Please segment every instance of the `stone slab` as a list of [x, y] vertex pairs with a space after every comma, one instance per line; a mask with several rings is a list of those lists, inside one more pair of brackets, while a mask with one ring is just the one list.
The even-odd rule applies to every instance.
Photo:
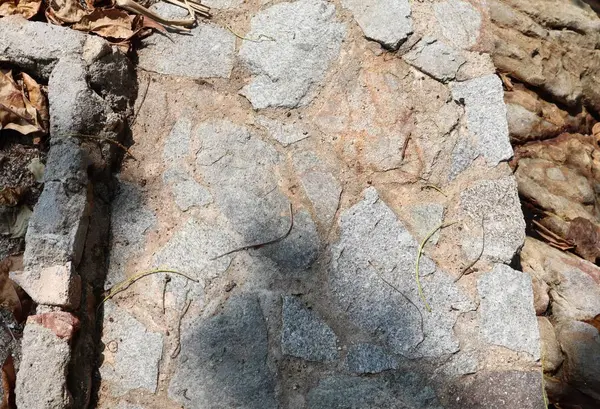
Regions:
[[434, 13], [442, 33], [454, 46], [463, 49], [467, 49], [475, 45], [479, 37], [482, 23], [482, 19], [481, 15], [469, 2], [460, 0], [447, 0], [445, 1], [437, 2], [433, 4]]
[[462, 56], [460, 52], [445, 44], [431, 37], [426, 37], [421, 40], [407, 53], [403, 56], [403, 60], [439, 81], [446, 83], [456, 78], [456, 75], [461, 66], [466, 63], [466, 59]]
[[379, 373], [388, 370], [393, 370], [398, 368], [398, 361], [394, 356], [387, 353], [384, 348], [372, 344], [362, 343], [353, 346], [349, 349], [346, 358], [346, 365], [351, 372], [359, 374], [370, 374]]

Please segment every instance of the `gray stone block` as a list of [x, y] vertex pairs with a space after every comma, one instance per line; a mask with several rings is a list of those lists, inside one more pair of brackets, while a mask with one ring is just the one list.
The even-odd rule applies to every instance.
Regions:
[[388, 370], [398, 369], [398, 360], [393, 356], [387, 353], [383, 347], [371, 344], [362, 343], [351, 347], [348, 351], [346, 359], [346, 365], [350, 371], [359, 374], [370, 374], [379, 373]]
[[540, 359], [540, 341], [537, 321], [533, 304], [533, 293], [530, 275], [517, 271], [505, 265], [497, 264], [492, 271], [484, 274], [478, 281], [478, 289], [480, 300], [481, 333], [489, 343], [506, 347], [515, 351], [521, 351], [530, 354], [535, 361]]
[[453, 99], [465, 104], [468, 129], [478, 138], [479, 150], [489, 165], [496, 166], [499, 162], [509, 160], [513, 155], [513, 150], [509, 138], [506, 106], [503, 99], [504, 95], [501, 81], [495, 74], [451, 84]]
[[308, 131], [304, 131], [295, 125], [286, 124], [282, 122], [265, 117], [259, 116], [256, 121], [258, 125], [266, 129], [271, 137], [286, 147], [309, 137]]
[[[177, 35], [168, 37], [164, 35], [153, 35], [143, 40], [143, 48], [138, 49], [138, 67], [146, 70], [168, 75], [196, 78], [210, 78], [215, 77], [228, 78], [233, 67], [235, 47], [235, 36], [227, 30], [214, 24], [201, 21], [190, 32], [183, 35]], [[162, 3], [158, 8], [160, 14], [169, 17], [175, 11], [168, 11], [172, 8], [184, 11], [184, 9]]]
[[67, 387], [67, 374], [71, 351], [68, 339], [63, 339], [56, 335], [53, 331], [29, 319], [23, 334], [22, 345], [22, 359], [17, 376], [15, 391], [16, 397], [16, 403], [19, 408], [36, 409], [64, 409], [71, 407], [72, 399]]
[[417, 43], [410, 52], [406, 53], [403, 58], [406, 62], [410, 64], [439, 81], [446, 83], [447, 82], [455, 79], [457, 73], [460, 68], [467, 61], [460, 52], [434, 38], [426, 37]]
[[69, 309], [78, 309], [81, 298], [81, 278], [74, 269], [71, 261], [65, 264], [46, 267], [27, 271], [11, 272], [11, 279], [17, 283], [37, 304], [44, 305], [58, 306]]
[[190, 147], [192, 124], [189, 118], [185, 115], [181, 115], [177, 120], [166, 139], [163, 149], [162, 158], [165, 163], [173, 165], [183, 160], [189, 152]]
[[71, 192], [78, 187], [83, 188], [87, 185], [88, 179], [87, 170], [88, 160], [86, 152], [80, 146], [77, 139], [72, 138], [60, 139], [53, 141], [48, 154], [44, 176], [44, 182], [61, 182], [69, 185]]
[[444, 1], [433, 3], [435, 16], [443, 34], [454, 46], [463, 49], [467, 49], [475, 45], [479, 37], [482, 20], [481, 14], [467, 1], [455, 0], [448, 0]]
[[30, 22], [18, 16], [3, 17], [0, 26], [0, 61], [17, 65], [33, 72], [43, 78], [48, 79], [58, 59], [79, 53], [82, 48], [86, 38], [85, 34], [71, 29], [41, 22]]
[[[420, 243], [437, 227], [442, 223], [445, 208], [444, 205], [437, 203], [423, 203], [409, 207], [409, 211], [411, 218], [409, 223], [413, 228], [417, 239]], [[441, 233], [439, 230], [432, 235], [428, 241], [428, 244], [437, 244]]]
[[67, 185], [60, 182], [47, 182], [39, 198], [30, 221], [26, 237], [26, 247], [24, 257], [25, 270], [69, 262], [73, 262], [75, 268], [78, 264], [82, 253], [89, 220], [89, 205], [87, 189], [81, 189], [76, 192], [70, 192]]
[[[461, 193], [461, 204], [462, 220], [470, 226], [469, 230], [463, 230], [462, 244], [463, 250], [466, 254], [468, 259], [473, 260], [480, 254], [483, 245], [483, 252], [482, 257], [495, 262], [510, 263], [516, 252], [522, 247], [525, 237], [525, 222], [522, 212], [515, 179], [511, 176], [496, 180], [478, 181]], [[483, 238], [481, 228], [482, 224], [485, 234]]]
[[244, 40], [240, 49], [240, 58], [254, 76], [251, 82], [241, 90], [241, 94], [248, 98], [255, 109], [271, 107], [295, 107], [308, 104], [314, 97], [313, 92], [316, 86], [322, 81], [331, 62], [337, 58], [345, 30], [344, 26], [335, 19], [335, 6], [322, 0], [299, 0], [294, 2], [285, 2], [274, 5], [258, 13], [251, 21], [251, 30], [245, 36], [253, 39], [262, 38], [257, 42]]
[[329, 273], [329, 288], [338, 307], [356, 325], [370, 333], [393, 352], [408, 357], [438, 356], [458, 351], [459, 347], [453, 328], [459, 313], [474, 309], [473, 304], [456, 286], [448, 274], [436, 268], [432, 260], [425, 256], [420, 259], [420, 271], [423, 291], [433, 311], [427, 312], [419, 297], [414, 278], [414, 272], [418, 243], [398, 220], [395, 214], [379, 197], [374, 187], [364, 191], [365, 199], [344, 212], [341, 217], [340, 238], [332, 250], [332, 261]]
[[406, 0], [342, 0], [342, 5], [346, 8], [350, 9], [363, 32], [366, 38], [379, 42], [386, 48], [394, 50], [398, 48], [408, 37], [413, 32], [412, 25], [410, 1]]
[[198, 318], [183, 332], [181, 342], [181, 353], [176, 362], [175, 371], [169, 386], [169, 397], [179, 403], [186, 409], [211, 409], [241, 407], [249, 409], [274, 409], [278, 407], [275, 396], [275, 379], [267, 364], [268, 344], [266, 324], [257, 297], [250, 295], [232, 297], [228, 300], [219, 314], [208, 319]]
[[308, 309], [298, 298], [291, 296], [284, 296], [282, 310], [282, 330], [281, 341], [282, 351], [284, 354], [304, 359], [310, 361], [317, 361], [324, 362], [333, 361], [338, 358], [337, 341], [337, 337], [333, 331], [315, 312]]
[[106, 347], [103, 352], [104, 360], [100, 368], [100, 374], [103, 381], [111, 384], [110, 390], [114, 396], [119, 396], [133, 390], [145, 390], [151, 393], [156, 392], [158, 377], [159, 363], [162, 356], [163, 342], [163, 335], [159, 333], [150, 331], [128, 312], [111, 301], [107, 301], [104, 305], [104, 313], [102, 341]]
[[186, 211], [195, 206], [200, 207], [206, 206], [212, 202], [212, 197], [209, 191], [203, 186], [196, 182], [193, 178], [182, 171], [171, 168], [166, 171], [163, 176], [163, 181], [171, 186], [171, 188], [176, 204], [182, 211]]

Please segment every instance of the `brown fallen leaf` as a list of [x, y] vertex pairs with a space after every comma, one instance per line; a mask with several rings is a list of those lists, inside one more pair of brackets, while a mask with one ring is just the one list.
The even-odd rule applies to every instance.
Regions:
[[12, 355], [8, 353], [8, 355], [2, 366], [1, 375], [3, 394], [2, 402], [0, 404], [0, 409], [12, 409], [16, 408], [15, 397], [14, 391], [16, 378], [16, 372], [14, 366]]
[[91, 32], [103, 37], [116, 40], [124, 40], [129, 39], [135, 35], [131, 19], [128, 13], [119, 9], [95, 9], [93, 12], [85, 16], [76, 24], [71, 27], [77, 30]]
[[9, 273], [12, 263], [11, 258], [6, 258], [0, 262], [0, 308], [10, 312], [18, 322], [23, 318], [23, 306], [15, 285], [9, 277]]
[[38, 115], [36, 109], [27, 98], [24, 92], [14, 80], [11, 72], [4, 73], [0, 70], [0, 129], [11, 129], [19, 132], [23, 134], [27, 134], [44, 131], [38, 120]]
[[27, 97], [37, 112], [40, 124], [45, 131], [47, 131], [49, 123], [49, 109], [47, 97], [43, 91], [41, 85], [37, 83], [34, 79], [24, 72], [21, 75], [23, 83], [23, 87]]
[[34, 17], [39, 11], [43, 0], [0, 0], [0, 16], [20, 15], [27, 19]]
[[19, 187], [0, 187], [0, 206], [13, 207], [17, 206], [24, 195], [27, 191], [26, 187], [21, 186]]
[[61, 25], [66, 24], [73, 24], [78, 22], [89, 12], [81, 4], [78, 0], [50, 0], [48, 8], [46, 10], [46, 15], [49, 21], [55, 24]]

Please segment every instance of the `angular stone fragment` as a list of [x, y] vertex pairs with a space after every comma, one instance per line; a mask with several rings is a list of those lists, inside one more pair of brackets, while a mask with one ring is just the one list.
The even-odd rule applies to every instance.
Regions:
[[559, 368], [563, 361], [563, 356], [560, 345], [557, 339], [554, 327], [547, 317], [537, 317], [540, 334], [541, 348], [541, 360], [544, 372], [554, 372]]
[[345, 30], [344, 26], [335, 19], [335, 6], [322, 0], [300, 0], [293, 2], [285, 2], [274, 5], [258, 13], [251, 21], [251, 31], [245, 35], [250, 39], [263, 38], [259, 42], [244, 40], [240, 50], [240, 58], [254, 75], [253, 80], [241, 90], [241, 94], [248, 98], [255, 109], [271, 107], [295, 107], [308, 104], [313, 98], [314, 88], [321, 82], [331, 62], [337, 58]]
[[79, 53], [83, 46], [86, 36], [85, 34], [71, 29], [41, 22], [30, 22], [19, 16], [2, 17], [2, 24], [0, 24], [0, 61], [7, 62], [32, 71], [47, 80], [57, 60], [67, 55]]
[[426, 311], [419, 297], [414, 278], [414, 269], [418, 245], [416, 241], [399, 221], [393, 212], [379, 197], [374, 187], [364, 191], [365, 199], [343, 213], [341, 219], [339, 242], [332, 249], [332, 262], [329, 273], [329, 288], [337, 305], [354, 324], [364, 329], [390, 348], [392, 352], [409, 357], [436, 356], [456, 352], [459, 346], [453, 330], [459, 311], [471, 310], [474, 306], [458, 289], [447, 273], [437, 269], [431, 259], [423, 256], [420, 261], [423, 291], [433, 311]]
[[88, 180], [87, 171], [88, 159], [85, 152], [74, 139], [60, 139], [53, 142], [48, 154], [44, 176], [44, 182], [60, 182], [67, 183], [72, 191], [79, 187], [78, 186], [82, 187], [86, 185]]
[[284, 354], [304, 359], [310, 361], [319, 361], [323, 362], [332, 361], [338, 358], [337, 343], [337, 337], [333, 331], [322, 319], [318, 317], [314, 311], [308, 310], [298, 298], [286, 295], [283, 299], [282, 316], [283, 324], [281, 339], [282, 351]]
[[58, 182], [49, 182], [45, 184], [44, 189], [37, 202], [27, 230], [26, 239], [27, 244], [24, 256], [24, 261], [26, 269], [42, 267], [65, 263], [71, 261], [76, 268], [81, 256], [88, 225], [89, 214], [88, 191], [77, 185], [78, 191], [74, 192], [69, 190], [69, 185]]
[[191, 137], [192, 123], [188, 117], [182, 114], [177, 120], [166, 139], [162, 156], [164, 162], [169, 166], [175, 166], [177, 163], [182, 161], [189, 152]]
[[433, 6], [436, 18], [440, 26], [442, 33], [454, 46], [463, 49], [471, 48], [478, 40], [482, 20], [481, 15], [469, 2], [460, 0], [444, 0], [446, 1], [436, 2]]
[[111, 396], [119, 396], [136, 389], [144, 389], [152, 393], [156, 391], [158, 375], [158, 366], [162, 355], [163, 341], [162, 334], [150, 331], [132, 315], [112, 302], [108, 301], [104, 304], [104, 324], [102, 341], [106, 347], [103, 352], [104, 358], [100, 371], [103, 382], [108, 383]]
[[363, 32], [366, 38], [379, 42], [386, 48], [394, 50], [398, 48], [408, 37], [413, 32], [412, 27], [411, 11], [410, 2], [407, 0], [342, 0], [342, 5], [346, 8], [350, 9]]
[[461, 193], [461, 207], [464, 223], [468, 222], [471, 229], [463, 232], [462, 243], [463, 249], [467, 255], [468, 259], [473, 260], [480, 254], [483, 246], [482, 256], [496, 262], [510, 263], [515, 253], [522, 247], [525, 237], [525, 223], [521, 208], [515, 180], [511, 177], [506, 177], [501, 179], [481, 181], [477, 182]]
[[181, 342], [181, 352], [176, 362], [175, 372], [169, 386], [169, 397], [187, 409], [212, 409], [241, 407], [249, 409], [274, 409], [278, 407], [275, 397], [275, 379], [267, 365], [268, 343], [265, 320], [257, 298], [250, 295], [231, 297], [226, 303], [220, 313], [208, 319], [199, 318], [183, 332]]
[[[171, 39], [165, 36], [151, 36], [143, 41], [143, 48], [138, 50], [138, 66], [143, 69], [167, 75], [180, 76], [195, 78], [210, 78], [215, 77], [228, 78], [233, 67], [235, 47], [235, 36], [227, 30], [214, 24], [200, 21], [198, 25], [191, 30], [189, 34], [176, 36]], [[168, 17], [177, 16], [177, 13], [185, 10], [165, 3], [161, 3], [154, 8], [162, 15]]]
[[62, 311], [55, 311], [57, 312], [52, 312], [35, 315], [29, 317], [28, 320], [51, 330], [58, 337], [70, 341], [78, 330], [80, 326], [79, 319], [70, 313]]
[[49, 267], [40, 267], [39, 269], [16, 272], [11, 272], [11, 279], [21, 286], [34, 301], [38, 304], [45, 305], [58, 306], [71, 309], [79, 307], [81, 296], [81, 279], [75, 270], [71, 261], [61, 265], [57, 265]]
[[513, 350], [526, 352], [532, 356], [535, 361], [540, 358], [539, 332], [533, 304], [531, 280], [528, 274], [516, 271], [506, 265], [498, 264], [491, 271], [485, 274], [478, 280], [478, 290], [480, 298], [481, 331], [488, 342], [497, 345], [503, 346]]
[[175, 201], [177, 205], [182, 211], [186, 211], [195, 206], [200, 207], [208, 205], [212, 202], [212, 197], [210, 193], [206, 188], [195, 181], [192, 177], [181, 171], [174, 168], [171, 168], [164, 173], [163, 178], [166, 184], [170, 184]]
[[456, 50], [440, 41], [438, 41], [434, 38], [426, 37], [417, 43], [412, 50], [403, 56], [403, 59], [423, 72], [444, 83], [455, 79], [457, 73], [460, 68], [467, 60]]
[[346, 362], [348, 369], [352, 372], [360, 374], [370, 374], [382, 372], [387, 370], [396, 369], [398, 366], [398, 360], [386, 352], [382, 347], [371, 344], [362, 343], [351, 347], [348, 351]]
[[[421, 242], [438, 226], [442, 223], [445, 208], [444, 205], [437, 203], [423, 203], [412, 206], [409, 210], [410, 216], [413, 218], [409, 221], [409, 225], [412, 226], [416, 234], [416, 239]], [[428, 243], [435, 245], [438, 242], [440, 234], [439, 230], [429, 238]]]
[[22, 344], [22, 359], [17, 376], [15, 391], [16, 397], [16, 403], [19, 408], [38, 409], [62, 409], [70, 407], [72, 399], [67, 387], [67, 374], [71, 351], [68, 338], [61, 338], [51, 329], [39, 324], [36, 318], [30, 317], [27, 322], [23, 335]]
[[489, 165], [496, 166], [499, 162], [507, 160], [513, 156], [513, 152], [509, 138], [506, 106], [503, 99], [502, 81], [495, 75], [486, 76], [452, 84], [452, 94], [454, 99], [465, 104], [468, 128], [478, 139], [480, 152], [485, 158]]

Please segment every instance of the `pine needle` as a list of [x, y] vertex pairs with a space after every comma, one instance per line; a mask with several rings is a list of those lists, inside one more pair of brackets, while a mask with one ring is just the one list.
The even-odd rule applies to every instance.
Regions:
[[166, 273], [179, 275], [184, 277], [191, 281], [198, 283], [200, 281], [180, 272], [174, 270], [160, 269], [145, 271], [137, 274], [113, 286], [103, 300], [99, 304], [98, 308], [104, 303], [108, 300], [112, 298], [119, 293], [129, 288], [132, 284], [141, 279], [150, 275], [161, 273]]
[[430, 306], [425, 297], [420, 280], [420, 274], [419, 270], [420, 264], [420, 260], [423, 253], [423, 250], [426, 244], [429, 240], [437, 231], [450, 226], [457, 223], [457, 221], [452, 221], [454, 222], [442, 223], [440, 224], [430, 231], [421, 243], [418, 249], [415, 268], [415, 278], [419, 295], [424, 304], [427, 311], [431, 312], [432, 310]]

